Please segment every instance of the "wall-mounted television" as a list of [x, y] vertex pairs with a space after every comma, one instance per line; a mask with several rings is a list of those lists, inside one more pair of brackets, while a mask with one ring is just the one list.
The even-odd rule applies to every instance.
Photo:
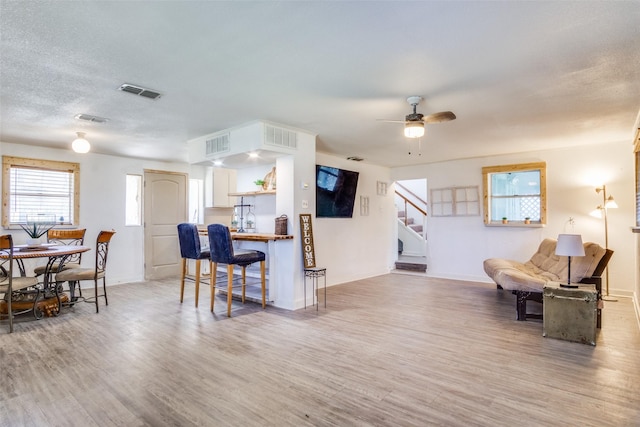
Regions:
[[321, 218], [351, 218], [353, 213], [359, 172], [346, 170], [328, 166], [316, 165], [316, 217]]

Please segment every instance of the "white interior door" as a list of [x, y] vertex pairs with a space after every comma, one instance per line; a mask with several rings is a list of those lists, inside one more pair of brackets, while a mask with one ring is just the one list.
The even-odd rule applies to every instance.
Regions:
[[145, 279], [150, 280], [176, 276], [180, 275], [180, 263], [181, 259], [177, 234], [177, 224], [186, 221], [187, 213], [187, 184], [188, 180], [186, 174], [157, 171], [144, 171], [144, 208]]

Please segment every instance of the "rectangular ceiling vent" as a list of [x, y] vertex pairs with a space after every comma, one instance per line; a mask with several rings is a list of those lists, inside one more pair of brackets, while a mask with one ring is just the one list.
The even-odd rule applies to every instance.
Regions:
[[125, 83], [120, 86], [118, 90], [125, 92], [155, 100], [163, 96], [159, 92], [149, 89]]
[[292, 131], [277, 127], [269, 125], [265, 125], [265, 144], [275, 146], [293, 149], [297, 149], [297, 133]]
[[109, 119], [97, 116], [86, 114], [76, 114], [78, 115], [74, 116], [75, 118], [80, 120], [87, 121], [95, 123], [106, 123]]
[[228, 132], [227, 134], [219, 135], [212, 138], [206, 140], [205, 156], [213, 156], [222, 153], [230, 151], [230, 136]]

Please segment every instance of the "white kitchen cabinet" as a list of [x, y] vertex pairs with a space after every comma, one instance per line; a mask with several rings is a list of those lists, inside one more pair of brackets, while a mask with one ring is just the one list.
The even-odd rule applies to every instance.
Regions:
[[235, 192], [237, 187], [237, 173], [235, 169], [213, 168], [213, 202], [212, 207], [233, 207], [236, 201], [236, 197], [230, 197], [229, 194]]

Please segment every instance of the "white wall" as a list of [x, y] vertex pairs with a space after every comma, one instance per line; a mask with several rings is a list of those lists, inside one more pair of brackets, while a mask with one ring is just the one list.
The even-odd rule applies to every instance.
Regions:
[[[609, 247], [615, 251], [609, 265], [610, 293], [630, 296], [634, 290], [636, 250], [635, 240], [629, 228], [635, 224], [635, 208], [634, 159], [631, 145], [627, 142], [614, 143], [576, 147], [569, 149], [541, 151], [517, 155], [495, 156], [398, 168], [392, 169], [392, 179], [398, 180], [426, 177], [429, 189], [456, 186], [478, 186], [482, 195], [481, 167], [488, 166], [543, 161], [547, 163], [547, 225], [541, 228], [489, 227], [484, 225], [482, 215], [474, 217], [429, 217], [428, 222], [428, 272], [430, 276], [490, 282], [482, 267], [483, 260], [492, 256], [524, 261], [530, 258], [543, 238], [557, 238], [558, 233], [571, 232], [582, 234], [583, 240], [596, 242], [604, 246], [604, 222], [588, 215], [602, 200], [602, 195], [595, 192], [596, 185], [606, 184], [608, 194], [614, 196], [620, 208], [609, 210]], [[576, 221], [573, 229], [568, 223], [570, 216]]]
[[[185, 163], [169, 163], [104, 155], [92, 153], [78, 154], [70, 150], [50, 149], [18, 144], [0, 143], [0, 155], [74, 162], [80, 163], [80, 228], [87, 228], [85, 244], [94, 247], [97, 235], [101, 229], [115, 229], [116, 233], [111, 241], [109, 253], [107, 284], [144, 281], [143, 250], [144, 235], [142, 226], [125, 226], [125, 178], [127, 174], [136, 174], [143, 175], [145, 169], [150, 169], [176, 172], [189, 173], [190, 177], [204, 179], [205, 168], [198, 166], [191, 166]], [[2, 230], [13, 234], [16, 244], [24, 243], [27, 235], [21, 230]], [[83, 266], [93, 267], [95, 254], [92, 250], [83, 256]]]
[[[333, 218], [315, 218], [315, 208], [312, 212], [314, 219], [313, 225], [316, 260], [318, 266], [327, 268], [327, 284], [332, 285], [388, 273], [393, 268], [393, 264], [397, 258], [397, 238], [396, 211], [394, 200], [393, 186], [389, 185], [387, 195], [383, 196], [376, 194], [377, 180], [390, 184], [390, 169], [353, 161], [321, 153], [316, 153], [316, 164], [360, 172], [359, 176], [353, 217], [349, 219]], [[360, 213], [360, 196], [369, 196], [369, 215], [363, 217]]]

